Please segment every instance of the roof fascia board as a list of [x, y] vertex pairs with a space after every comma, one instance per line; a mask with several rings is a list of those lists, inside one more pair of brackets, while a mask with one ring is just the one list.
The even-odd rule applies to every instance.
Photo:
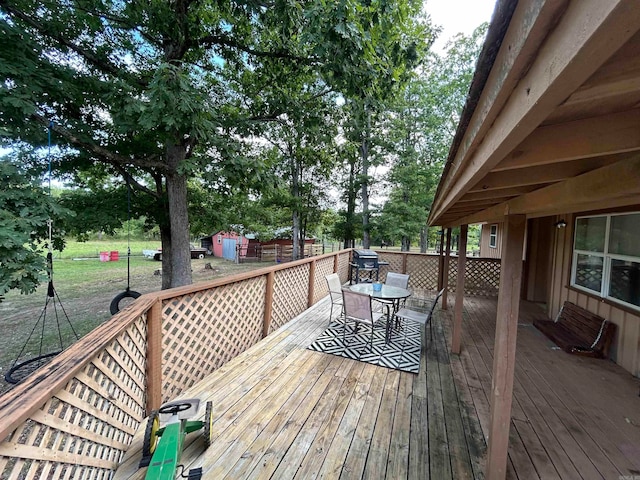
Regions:
[[449, 187], [432, 210], [431, 223], [436, 224], [449, 207], [519, 144], [564, 100], [568, 97], [640, 28], [640, 11], [634, 3], [627, 0], [582, 0], [570, 4], [558, 25], [548, 37], [539, 39], [543, 44], [532, 66], [521, 80], [477, 149], [467, 158], [461, 157], [462, 152], [456, 156], [456, 161], [463, 167], [448, 184]]

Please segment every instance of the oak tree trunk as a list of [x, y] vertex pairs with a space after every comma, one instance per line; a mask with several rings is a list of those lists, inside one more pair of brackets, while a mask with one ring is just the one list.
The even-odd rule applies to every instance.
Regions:
[[[166, 176], [166, 184], [168, 203], [170, 231], [168, 237], [163, 235], [163, 289], [192, 284], [190, 249], [189, 222], [188, 216], [187, 181], [186, 177], [178, 172], [178, 165], [185, 159], [186, 149], [181, 145], [167, 145], [167, 162], [170, 168]], [[168, 241], [166, 247], [169, 251], [165, 251], [164, 241]]]
[[422, 253], [426, 253], [428, 249], [428, 227], [423, 225], [420, 232], [420, 252]]

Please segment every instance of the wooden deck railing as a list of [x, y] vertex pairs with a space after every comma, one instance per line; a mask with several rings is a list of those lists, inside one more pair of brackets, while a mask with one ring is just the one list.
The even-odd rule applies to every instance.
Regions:
[[45, 478], [110, 478], [131, 443], [133, 436], [149, 410], [174, 397], [308, 308], [328, 293], [324, 276], [335, 271], [346, 282], [350, 250], [338, 252], [254, 271], [216, 281], [144, 295], [130, 306], [90, 333], [0, 399], [0, 479]]
[[[439, 274], [440, 256], [431, 254], [418, 254], [403, 252], [394, 252], [383, 250], [377, 250], [380, 259], [389, 262], [389, 269], [382, 269], [381, 273], [383, 281], [386, 271], [392, 271], [410, 274], [410, 285], [411, 289], [439, 290]], [[472, 296], [497, 296], [500, 276], [500, 259], [471, 257], [467, 257], [465, 267], [465, 295]], [[449, 261], [448, 290], [455, 291], [458, 265], [456, 260]]]
[[[336, 271], [346, 283], [351, 250], [336, 252], [250, 272], [219, 280], [143, 295], [130, 306], [81, 339], [0, 399], [0, 480], [31, 478], [110, 478], [131, 443], [134, 434], [148, 412], [173, 398], [313, 305], [329, 293], [323, 276]], [[381, 252], [381, 257], [390, 263], [389, 270], [411, 273], [411, 287], [435, 290], [437, 286], [438, 256]]]

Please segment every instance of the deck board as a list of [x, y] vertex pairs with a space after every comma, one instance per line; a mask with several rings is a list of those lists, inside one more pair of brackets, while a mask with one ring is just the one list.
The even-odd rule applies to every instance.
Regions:
[[[195, 397], [202, 399], [201, 416], [206, 400], [214, 402], [214, 444], [207, 450], [198, 434], [188, 435], [182, 461], [189, 468], [203, 466], [204, 478], [253, 479], [448, 479], [483, 478], [489, 417], [496, 301], [491, 299], [466, 298], [460, 355], [450, 354], [451, 311], [435, 310], [432, 326], [433, 338], [424, 330], [422, 358], [419, 374], [401, 372], [305, 349], [327, 326], [330, 303], [326, 299], [183, 393], [182, 398]], [[640, 467], [640, 400], [637, 396], [639, 381], [611, 362], [579, 358], [554, 349], [552, 344], [530, 326], [532, 319], [543, 315], [537, 306], [523, 301], [519, 322], [507, 479], [602, 479], [638, 474]], [[118, 471], [116, 479], [143, 479], [145, 469], [137, 470], [142, 441], [141, 428]]]

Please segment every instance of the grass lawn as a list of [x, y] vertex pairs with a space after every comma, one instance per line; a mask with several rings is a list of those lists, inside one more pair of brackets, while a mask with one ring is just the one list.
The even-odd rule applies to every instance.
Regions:
[[[120, 257], [126, 257], [128, 244], [126, 240], [95, 240], [91, 241], [83, 242], [68, 241], [65, 249], [61, 252], [54, 252], [54, 259], [99, 258], [100, 252], [114, 251], [118, 251]], [[129, 244], [132, 256], [142, 256], [142, 250], [155, 250], [161, 246], [160, 241], [144, 241], [132, 240]]]
[[[0, 305], [0, 325], [5, 337], [0, 353], [0, 394], [11, 388], [4, 380], [4, 373], [10, 368], [32, 332], [31, 339], [20, 359], [34, 358], [40, 351], [40, 337], [44, 338], [42, 353], [47, 353], [59, 348], [58, 322], [62, 334], [64, 347], [68, 346], [75, 338], [70, 324], [80, 337], [84, 335], [112, 316], [108, 308], [114, 297], [125, 290], [127, 285], [127, 240], [106, 240], [81, 243], [70, 241], [62, 254], [54, 254], [54, 266], [53, 283], [62, 305], [51, 302], [42, 316], [47, 295], [46, 278], [36, 292], [30, 295], [23, 295], [14, 291], [7, 293]], [[142, 249], [157, 249], [160, 242], [131, 242], [130, 273], [130, 288], [142, 294], [160, 290], [162, 276], [154, 273], [161, 270], [161, 263], [142, 256]], [[237, 265], [232, 262], [214, 257], [207, 257], [202, 260], [195, 259], [191, 260], [194, 283], [223, 277], [249, 270], [266, 267], [267, 263], [254, 263]], [[99, 262], [99, 251], [119, 251], [119, 260], [112, 262]], [[212, 269], [204, 269], [207, 263], [211, 263]], [[67, 323], [65, 311], [69, 319]]]

